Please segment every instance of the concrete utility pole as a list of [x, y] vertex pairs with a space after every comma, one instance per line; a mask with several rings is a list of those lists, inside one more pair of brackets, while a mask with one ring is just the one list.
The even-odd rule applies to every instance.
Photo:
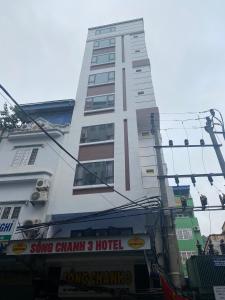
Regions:
[[[163, 231], [163, 236], [164, 242], [166, 246], [167, 254], [164, 260], [164, 266], [167, 270], [175, 287], [181, 288], [181, 283], [180, 262], [180, 258], [177, 241], [173, 218], [169, 212], [163, 210], [162, 215], [164, 226]], [[159, 115], [152, 113], [151, 116], [151, 127], [152, 133], [155, 137], [155, 146], [161, 146], [160, 130], [159, 125], [156, 125], [155, 116], [159, 119]], [[165, 178], [160, 177], [159, 182], [160, 187], [161, 199], [162, 203], [165, 208], [169, 206], [168, 199], [168, 194], [166, 182]], [[163, 176], [165, 175], [163, 163], [162, 149], [159, 147], [156, 148], [156, 154], [158, 170], [158, 175]]]
[[213, 123], [210, 117], [206, 117], [206, 124], [205, 128], [206, 132], [208, 132], [210, 136], [215, 152], [217, 156], [218, 161], [222, 172], [225, 176], [225, 162], [221, 151], [216, 138], [213, 128]]

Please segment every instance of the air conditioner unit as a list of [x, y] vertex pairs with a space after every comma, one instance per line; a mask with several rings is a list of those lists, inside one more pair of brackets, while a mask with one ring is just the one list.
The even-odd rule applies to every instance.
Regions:
[[50, 184], [48, 179], [39, 178], [36, 183], [36, 190], [39, 191], [47, 191], [49, 188]]
[[28, 220], [24, 221], [23, 226], [28, 226], [26, 230], [26, 227], [25, 228], [25, 230], [23, 232], [23, 236], [27, 238], [28, 239], [38, 239], [43, 238], [44, 235], [46, 231], [46, 229], [42, 227], [38, 227], [30, 228], [29, 230], [29, 225], [30, 226], [41, 223], [41, 220], [37, 220], [38, 219], [34, 220]]
[[36, 191], [31, 194], [31, 198], [30, 202], [34, 205], [38, 205], [42, 204], [43, 205], [47, 202], [48, 198], [48, 192], [46, 191]]

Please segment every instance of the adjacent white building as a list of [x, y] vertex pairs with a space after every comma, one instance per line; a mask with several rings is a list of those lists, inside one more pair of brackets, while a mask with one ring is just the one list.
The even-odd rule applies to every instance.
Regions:
[[[11, 239], [14, 231], [13, 239], [23, 238], [27, 238], [26, 234], [21, 235], [15, 232], [17, 225], [36, 223], [46, 221], [46, 215], [52, 192], [52, 185], [55, 178], [55, 174], [59, 160], [58, 150], [48, 138], [33, 124], [29, 123], [22, 126], [11, 130], [1, 130], [0, 157], [0, 240], [5, 241]], [[73, 100], [63, 100], [59, 101], [52, 101], [40, 103], [22, 105], [23, 109], [38, 121], [55, 139], [61, 143], [69, 132], [71, 118], [75, 101]]]

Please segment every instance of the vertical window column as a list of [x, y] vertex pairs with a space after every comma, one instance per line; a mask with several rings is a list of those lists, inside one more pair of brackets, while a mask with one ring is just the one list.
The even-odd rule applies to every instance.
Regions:
[[126, 77], [125, 68], [123, 68], [122, 71], [122, 78], [123, 94], [123, 110], [126, 111], [127, 109], [127, 104], [126, 89]]
[[124, 146], [125, 162], [125, 186], [126, 190], [130, 190], [130, 176], [129, 159], [129, 152], [128, 135], [128, 128], [127, 119], [124, 119]]
[[121, 41], [122, 55], [122, 61], [124, 64], [125, 60], [125, 54], [124, 39], [124, 35], [121, 36]]

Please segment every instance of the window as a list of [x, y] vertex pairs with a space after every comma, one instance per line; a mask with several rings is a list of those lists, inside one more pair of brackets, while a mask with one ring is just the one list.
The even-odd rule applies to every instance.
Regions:
[[196, 253], [195, 251], [180, 251], [181, 260], [182, 264], [185, 264], [187, 260], [188, 259], [192, 256], [197, 254]]
[[37, 156], [38, 150], [38, 148], [35, 148], [27, 147], [25, 148], [20, 148], [16, 150], [16, 153], [12, 162], [11, 166], [16, 167], [28, 165], [34, 165]]
[[137, 69], [136, 72], [142, 72], [142, 69]]
[[104, 48], [111, 47], [115, 46], [115, 38], [112, 38], [108, 39], [103, 39], [94, 41], [94, 49]]
[[104, 34], [109, 33], [116, 31], [116, 27], [102, 27], [104, 28], [97, 29], [95, 32], [96, 35], [100, 34]]
[[143, 95], [144, 93], [144, 91], [140, 91], [139, 90], [138, 95]]
[[107, 54], [96, 55], [95, 54], [92, 58], [91, 64], [94, 65], [111, 63], [115, 62], [115, 53], [105, 53]]
[[[109, 184], [114, 182], [114, 162], [112, 161], [98, 161], [100, 162], [84, 163], [84, 166], [90, 170], [93, 173], [99, 177], [105, 182]], [[102, 184], [100, 180], [93, 175], [87, 171], [82, 167], [78, 165], [77, 165], [74, 183], [75, 186], [94, 185]]]
[[104, 124], [92, 126], [83, 127], [81, 133], [80, 143], [86, 143], [97, 142], [101, 141], [110, 140], [114, 139], [114, 124], [112, 123], [108, 124]]
[[187, 228], [184, 228], [180, 229], [176, 229], [176, 233], [178, 241], [179, 240], [189, 240], [193, 238], [193, 236], [192, 229]]
[[86, 111], [93, 110], [108, 108], [110, 108], [114, 107], [115, 97], [115, 95], [113, 94], [108, 94], [110, 95], [105, 95], [92, 97], [86, 98], [85, 107], [85, 109]]
[[17, 219], [19, 216], [19, 212], [20, 214], [21, 207], [14, 207], [12, 214], [11, 219]]
[[91, 85], [95, 85], [106, 84], [112, 82], [116, 81], [115, 80], [115, 72], [113, 71], [109, 72], [99, 73], [97, 74], [89, 75], [89, 79], [88, 83], [89, 87]]
[[0, 207], [0, 215], [1, 219], [18, 219], [21, 208], [22, 207], [18, 207], [14, 206], [16, 207], [12, 206], [14, 207], [6, 206], [8, 207]]
[[1, 218], [2, 219], [8, 219], [10, 214], [11, 208], [12, 207], [5, 207], [3, 210], [3, 212]]
[[139, 53], [141, 51], [139, 50], [135, 50], [135, 53]]

